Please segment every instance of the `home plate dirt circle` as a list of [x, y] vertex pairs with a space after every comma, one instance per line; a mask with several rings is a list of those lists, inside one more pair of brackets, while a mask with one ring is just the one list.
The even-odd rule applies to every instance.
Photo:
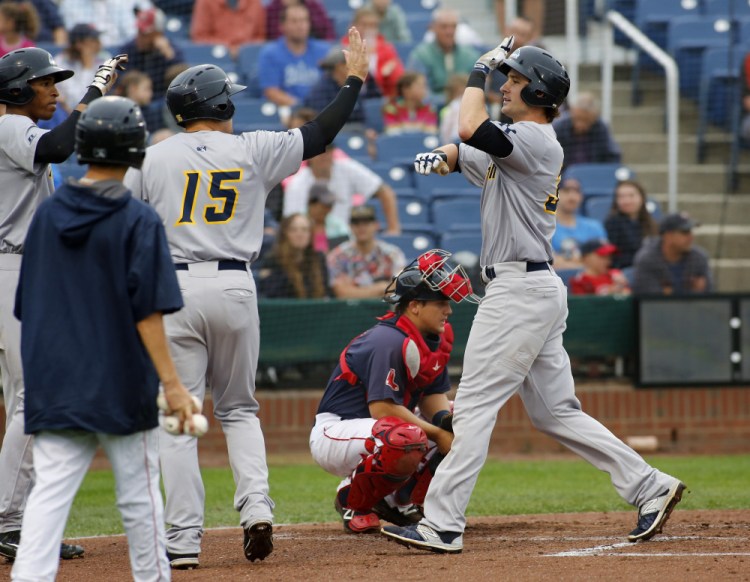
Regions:
[[[662, 533], [649, 542], [627, 543], [626, 536], [634, 524], [636, 512], [557, 514], [471, 518], [464, 537], [463, 554], [443, 555], [407, 549], [377, 534], [361, 536], [346, 534], [338, 523], [274, 526], [274, 553], [262, 562], [248, 562], [242, 552], [242, 532], [239, 527], [208, 530], [204, 536], [199, 568], [191, 571], [172, 571], [172, 579], [178, 581], [292, 580], [317, 581], [367, 580], [455, 580], [476, 581], [480, 575], [486, 580], [550, 580], [561, 581], [646, 579], [661, 582], [721, 580], [750, 580], [750, 510], [722, 511], [681, 511], [677, 509]], [[61, 562], [57, 580], [61, 582], [115, 582], [132, 580], [125, 536], [82, 538], [87, 555], [83, 559]], [[11, 564], [0, 564], [0, 579], [10, 580]]]

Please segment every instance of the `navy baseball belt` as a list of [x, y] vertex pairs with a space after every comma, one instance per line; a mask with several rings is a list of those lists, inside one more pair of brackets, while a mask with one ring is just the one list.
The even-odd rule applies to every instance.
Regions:
[[[532, 272], [545, 270], [549, 270], [549, 263], [545, 262], [526, 262], [526, 272]], [[484, 278], [488, 281], [493, 280], [496, 276], [495, 267], [494, 265], [490, 265], [483, 268]]]
[[[247, 263], [241, 261], [231, 260], [219, 260], [218, 263], [218, 270], [239, 270], [243, 271], [247, 270]], [[188, 263], [175, 264], [176, 270], [188, 270]]]

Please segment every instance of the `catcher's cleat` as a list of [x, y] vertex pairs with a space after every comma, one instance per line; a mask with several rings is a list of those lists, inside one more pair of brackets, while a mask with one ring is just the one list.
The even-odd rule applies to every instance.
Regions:
[[343, 522], [344, 532], [354, 534], [366, 534], [377, 533], [380, 529], [380, 522], [376, 513], [364, 513], [345, 508], [342, 506], [337, 495], [334, 503], [335, 509], [341, 516]]
[[418, 505], [414, 504], [404, 507], [393, 507], [384, 499], [373, 505], [373, 512], [381, 519], [399, 526], [407, 526], [417, 524], [423, 518], [422, 508]]
[[267, 521], [260, 521], [244, 529], [244, 541], [243, 545], [245, 557], [250, 561], [263, 560], [271, 554], [273, 550], [273, 530], [271, 522]]
[[424, 524], [419, 524], [406, 527], [392, 526], [385, 526], [380, 532], [389, 539], [410, 548], [416, 548], [437, 553], [461, 553], [463, 548], [463, 537], [461, 532], [440, 532]]
[[199, 561], [198, 554], [175, 554], [168, 552], [166, 553], [172, 569], [183, 570], [191, 570], [199, 567]]
[[[4, 557], [9, 561], [15, 560], [20, 542], [20, 530], [14, 530], [12, 531], [0, 533], [0, 556]], [[84, 551], [83, 546], [61, 543], [60, 550], [60, 557], [66, 560], [83, 557]]]
[[681, 501], [682, 494], [686, 487], [682, 482], [676, 481], [671, 488], [661, 495], [644, 503], [640, 506], [637, 527], [628, 534], [629, 542], [645, 541], [650, 539], [657, 534], [661, 532], [675, 506]]

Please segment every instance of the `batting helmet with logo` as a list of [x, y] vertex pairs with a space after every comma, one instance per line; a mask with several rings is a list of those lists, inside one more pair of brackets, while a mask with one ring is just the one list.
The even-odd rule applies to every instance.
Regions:
[[409, 301], [415, 300], [426, 301], [452, 300], [458, 303], [464, 300], [476, 303], [480, 300], [473, 292], [470, 280], [463, 267], [451, 259], [451, 253], [440, 249], [433, 249], [422, 254], [403, 269], [399, 274], [394, 277], [386, 289], [384, 299], [387, 303], [396, 304], [404, 300]]
[[245, 86], [233, 83], [222, 69], [214, 65], [206, 64], [192, 67], [179, 74], [168, 87], [166, 96], [168, 108], [179, 125], [184, 126], [187, 121], [202, 119], [228, 120], [233, 117], [235, 109], [230, 97], [246, 88]]
[[103, 165], [121, 165], [140, 168], [144, 159], [148, 134], [141, 110], [135, 102], [128, 98], [113, 96], [99, 98], [90, 103], [77, 122], [75, 136], [75, 149], [79, 163], [89, 163]]
[[498, 70], [506, 75], [512, 69], [530, 80], [529, 84], [521, 90], [521, 97], [527, 105], [555, 109], [561, 105], [567, 96], [570, 86], [570, 80], [568, 74], [563, 65], [548, 52], [538, 47], [532, 46], [525, 46], [516, 50], [500, 64]]
[[11, 105], [24, 105], [32, 101], [35, 95], [33, 88], [29, 85], [29, 81], [52, 75], [55, 83], [63, 81], [73, 76], [73, 71], [58, 67], [50, 53], [40, 48], [33, 47], [15, 50], [4, 55], [0, 60], [0, 103]]

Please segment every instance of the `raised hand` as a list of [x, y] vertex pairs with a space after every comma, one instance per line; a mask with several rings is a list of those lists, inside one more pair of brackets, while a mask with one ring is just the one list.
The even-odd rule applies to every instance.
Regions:
[[366, 42], [355, 27], [351, 27], [348, 32], [348, 37], [349, 43], [348, 48], [343, 51], [345, 56], [347, 67], [347, 74], [358, 77], [364, 81], [366, 78], [369, 68], [369, 60]]
[[90, 85], [97, 88], [101, 91], [102, 95], [106, 95], [108, 91], [112, 88], [117, 78], [117, 70], [125, 70], [124, 64], [128, 61], [128, 54], [120, 54], [106, 61], [100, 66], [95, 74], [94, 79]]

